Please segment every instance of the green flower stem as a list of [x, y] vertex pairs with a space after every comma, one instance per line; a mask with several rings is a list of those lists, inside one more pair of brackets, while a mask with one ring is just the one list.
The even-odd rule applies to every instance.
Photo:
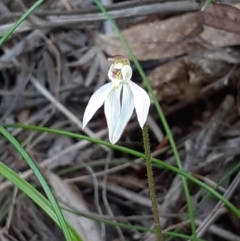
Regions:
[[[104, 14], [113, 27], [113, 29], [118, 36], [123, 45], [129, 54], [130, 57], [133, 61], [144, 83], [147, 88], [151, 98], [156, 108], [158, 114], [169, 139], [169, 142], [171, 147], [177, 164], [180, 171], [183, 171], [183, 169], [177, 148], [170, 129], [167, 122], [161, 107], [154, 93], [140, 64], [136, 58], [131, 48], [125, 38], [122, 34], [120, 30], [112, 19], [108, 12], [106, 10], [102, 5], [99, 0], [94, 0], [95, 3], [98, 7]], [[184, 176], [181, 176], [183, 187], [185, 193], [191, 225], [193, 240], [197, 241], [196, 229], [195, 222], [194, 211], [192, 205], [189, 191], [186, 179]], [[207, 0], [210, 1], [212, 0]]]
[[162, 241], [162, 231], [160, 221], [158, 208], [155, 190], [154, 180], [153, 176], [152, 165], [151, 154], [150, 149], [150, 145], [147, 125], [145, 124], [142, 131], [143, 135], [143, 140], [145, 152], [146, 165], [147, 169], [147, 175], [149, 187], [149, 191], [152, 204], [152, 209], [154, 217], [155, 227], [157, 238], [158, 241]]

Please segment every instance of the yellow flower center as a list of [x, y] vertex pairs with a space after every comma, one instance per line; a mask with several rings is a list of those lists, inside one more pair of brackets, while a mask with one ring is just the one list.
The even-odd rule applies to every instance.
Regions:
[[116, 56], [109, 57], [108, 60], [113, 62], [112, 71], [112, 76], [114, 80], [113, 82], [115, 90], [116, 89], [117, 89], [119, 85], [119, 82], [123, 81], [123, 78], [121, 70], [123, 66], [128, 65], [130, 66], [130, 61], [128, 59], [121, 55], [114, 55]]

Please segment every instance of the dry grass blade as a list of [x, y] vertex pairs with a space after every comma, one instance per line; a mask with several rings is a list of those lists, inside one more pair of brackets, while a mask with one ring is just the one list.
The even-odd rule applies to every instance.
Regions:
[[[208, 148], [212, 145], [215, 138], [221, 125], [221, 120], [225, 118], [229, 110], [233, 104], [233, 98], [229, 95], [224, 101], [215, 114], [206, 126], [205, 126], [194, 140], [188, 140], [186, 143], [186, 157], [184, 163], [184, 170], [193, 171], [198, 164], [198, 162], [205, 159], [208, 152]], [[179, 176], [176, 176], [171, 184], [165, 199], [161, 207], [161, 212], [164, 216], [167, 213], [171, 213], [175, 207], [176, 207], [182, 192], [182, 187], [179, 185], [181, 184]], [[168, 219], [163, 219], [162, 222], [164, 228], [167, 223]]]
[[[141, 6], [137, 6], [131, 7], [127, 9], [117, 10], [113, 10], [109, 12], [112, 18], [114, 19], [147, 15], [158, 13], [169, 13], [190, 11], [198, 10], [200, 8], [196, 2], [188, 1], [178, 1], [175, 3], [149, 4]], [[33, 25], [29, 21], [25, 21], [14, 33], [19, 33], [28, 31], [37, 28], [41, 29], [50, 28], [54, 28], [63, 26], [67, 26], [66, 27], [83, 23], [95, 21], [102, 21], [106, 19], [103, 13], [83, 14], [75, 16], [73, 12], [72, 16], [61, 16], [60, 18], [55, 16], [48, 16], [46, 20]], [[6, 31], [14, 24], [10, 23], [0, 26], [0, 36], [3, 36]]]
[[[213, 213], [212, 213], [205, 218], [202, 223], [198, 228], [197, 231], [198, 237], [202, 237], [207, 230], [210, 224], [211, 224], [222, 214], [221, 211], [220, 211], [223, 206], [221, 202], [218, 202], [213, 211]], [[224, 196], [227, 200], [228, 199], [231, 197], [238, 187], [240, 183], [240, 171], [233, 181], [227, 190], [224, 194]]]

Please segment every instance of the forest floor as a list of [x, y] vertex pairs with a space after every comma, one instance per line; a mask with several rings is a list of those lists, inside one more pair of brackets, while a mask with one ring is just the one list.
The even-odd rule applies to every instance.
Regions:
[[[220, 1], [228, 5], [210, 5], [204, 14], [198, 11], [201, 5], [194, 1], [145, 1], [133, 0], [128, 2], [117, 1], [106, 7], [110, 15], [116, 22], [141, 65], [162, 108], [176, 143], [184, 170], [207, 186], [213, 188], [235, 207], [240, 208], [240, 123], [238, 101], [238, 83], [240, 79], [240, 5], [235, 1]], [[76, 0], [48, 0], [43, 3], [14, 33], [1, 48], [0, 61], [0, 125], [20, 124], [48, 127], [99, 138], [108, 142], [108, 131], [103, 107], [97, 112], [86, 128], [82, 131], [82, 120], [84, 111], [90, 97], [94, 91], [108, 81], [107, 74], [110, 63], [107, 57], [120, 54], [132, 60], [108, 21], [92, 1]], [[64, 135], [55, 135], [50, 133], [11, 127], [9, 131], [22, 145], [38, 165], [59, 203], [74, 212], [64, 211], [64, 215], [86, 241], [100, 241], [135, 240], [146, 241], [155, 240], [152, 230], [154, 226], [144, 160], [122, 152]], [[33, 241], [64, 240], [62, 232], [39, 207], [19, 190], [0, 176], [0, 241]], [[240, 241], [240, 219], [218, 199], [197, 184], [189, 181], [188, 186], [194, 211], [197, 236], [208, 241]], [[192, 235], [185, 195], [182, 185], [181, 177], [172, 171], [165, 168], [154, 167], [156, 191], [165, 240], [171, 241], [188, 240], [173, 234]], [[170, 165], [177, 166], [168, 138], [153, 103], [150, 109], [148, 121], [152, 155]], [[43, 193], [43, 190], [25, 162], [11, 144], [1, 139], [0, 146], [0, 160]], [[35, 1], [31, 0], [11, 1], [11, 0], [0, 1], [0, 37]], [[134, 113], [118, 144], [143, 153], [142, 133]], [[133, 75], [132, 80], [144, 88], [141, 78], [132, 61]]]

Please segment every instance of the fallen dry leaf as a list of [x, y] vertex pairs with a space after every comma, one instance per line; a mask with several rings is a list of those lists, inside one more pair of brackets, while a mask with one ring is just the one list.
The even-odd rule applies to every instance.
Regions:
[[[206, 22], [209, 26], [204, 25], [204, 19], [201, 13], [189, 13], [184, 15], [170, 18], [163, 21], [158, 21], [150, 23], [144, 23], [133, 26], [127, 29], [122, 30], [122, 34], [126, 39], [138, 60], [146, 60], [164, 58], [175, 56], [180, 56], [184, 54], [203, 50], [207, 47], [212, 47], [210, 46], [219, 47], [234, 46], [240, 44], [240, 35], [232, 32], [228, 32], [220, 29], [213, 28]], [[98, 45], [109, 55], [115, 55], [116, 53], [120, 53], [125, 56], [129, 56], [116, 34], [106, 35], [99, 34], [97, 38]], [[210, 15], [207, 11], [206, 16]], [[235, 10], [240, 12], [237, 8]]]
[[207, 51], [200, 53], [189, 55], [185, 57], [184, 58], [185, 67], [187, 70], [189, 78], [189, 83], [193, 84], [197, 84], [201, 86], [202, 86], [218, 79], [222, 77], [228, 73], [232, 67], [232, 65], [225, 62], [224, 63], [222, 59], [213, 59], [215, 53], [217, 57], [221, 57], [219, 53], [221, 50], [217, 51]]
[[223, 4], [213, 3], [208, 6], [204, 12], [201, 12], [203, 19], [205, 25], [218, 29], [238, 34], [240, 34], [240, 10], [237, 8], [229, 5]]
[[201, 33], [200, 38], [204, 40], [204, 42], [205, 42], [215, 47], [222, 47], [239, 45], [240, 43], [240, 35], [222, 30], [221, 30], [206, 26], [204, 26], [204, 31]]
[[149, 81], [151, 85], [155, 91], [158, 99], [168, 103], [177, 100], [192, 100], [199, 97], [201, 87], [206, 85], [221, 78], [229, 73], [233, 65], [238, 63], [240, 58], [240, 52], [229, 48], [224, 49], [212, 50], [198, 52], [186, 56], [178, 60], [165, 64], [154, 69], [148, 76]]
[[[50, 149], [49, 149], [47, 154], [48, 158], [54, 157], [56, 155], [64, 149], [73, 145], [73, 141], [70, 138], [66, 137], [62, 136], [64, 137], [60, 137], [56, 138], [53, 144]], [[77, 154], [77, 150], [72, 150], [72, 151], [65, 154], [58, 158], [58, 160], [48, 165], [49, 170], [50, 169], [53, 169], [58, 167], [67, 165], [72, 163]]]
[[[82, 212], [89, 212], [86, 204], [79, 190], [75, 189], [70, 185], [66, 183], [60, 178], [52, 172], [44, 170], [43, 172], [45, 176], [52, 188], [56, 198], [57, 198], [59, 204], [67, 208], [71, 208], [77, 211]], [[95, 240], [99, 241], [103, 241], [99, 230], [96, 224], [91, 220], [69, 212], [62, 210], [64, 216], [69, 223], [74, 227], [76, 231], [80, 234], [84, 241], [91, 241]]]
[[[202, 23], [201, 16], [196, 13], [184, 14], [186, 15], [171, 18], [160, 22], [156, 22], [139, 24], [128, 29], [122, 31], [122, 33], [127, 40], [134, 53], [138, 59], [143, 60], [163, 58], [173, 56], [178, 56], [198, 49], [202, 49], [201, 45], [197, 43], [193, 43], [188, 41], [197, 36], [203, 31], [203, 27]], [[113, 34], [114, 35], [98, 35], [98, 43], [104, 51], [105, 51], [110, 55], [115, 55], [116, 53], [120, 53], [125, 56], [129, 56], [125, 49], [122, 45], [117, 35]]]
[[157, 98], [160, 100], [164, 100], [165, 102], [169, 103], [176, 100], [182, 99], [186, 99], [185, 93], [185, 89], [190, 89], [188, 88], [184, 88], [183, 83], [188, 83], [188, 77], [186, 69], [183, 61], [174, 61], [158, 67], [151, 72], [148, 76], [148, 79], [153, 89], [155, 90]]

